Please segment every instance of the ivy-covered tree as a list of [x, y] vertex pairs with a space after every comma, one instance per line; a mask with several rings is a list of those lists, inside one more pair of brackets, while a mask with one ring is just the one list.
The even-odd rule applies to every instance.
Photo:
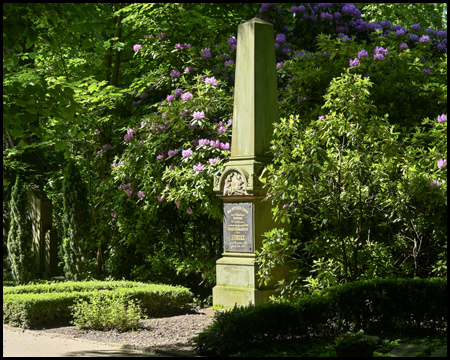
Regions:
[[32, 253], [32, 227], [31, 220], [27, 215], [27, 194], [26, 185], [23, 181], [20, 175], [17, 175], [15, 184], [12, 190], [12, 195], [10, 203], [10, 215], [11, 221], [7, 244], [8, 252], [8, 260], [11, 267], [13, 278], [20, 284], [25, 284], [31, 280], [33, 276], [32, 268], [33, 264]]
[[64, 271], [66, 278], [77, 280], [87, 277], [88, 271], [89, 263], [92, 257], [88, 257], [90, 246], [88, 241], [89, 231], [89, 215], [88, 211], [89, 205], [87, 197], [87, 191], [86, 184], [83, 182], [81, 174], [75, 162], [70, 159], [64, 170], [63, 196], [64, 198], [64, 220], [63, 218], [64, 230], [63, 248], [64, 254]]

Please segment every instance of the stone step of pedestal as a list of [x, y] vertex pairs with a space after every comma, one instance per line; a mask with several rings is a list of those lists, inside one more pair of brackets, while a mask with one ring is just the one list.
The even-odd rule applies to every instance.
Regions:
[[393, 349], [388, 353], [393, 357], [414, 357], [423, 352], [425, 353], [429, 353], [429, 348], [425, 346], [421, 345], [409, 344], [399, 344]]

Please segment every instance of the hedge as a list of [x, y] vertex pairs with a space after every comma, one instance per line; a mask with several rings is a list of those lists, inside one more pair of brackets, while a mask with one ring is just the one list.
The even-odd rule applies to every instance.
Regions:
[[186, 310], [193, 298], [193, 294], [186, 288], [177, 286], [159, 285], [128, 282], [97, 282], [78, 283], [72, 282], [45, 285], [37, 285], [19, 286], [12, 288], [4, 288], [3, 303], [3, 323], [24, 328], [28, 328], [43, 324], [47, 324], [59, 319], [68, 321], [73, 319], [69, 308], [79, 299], [88, 300], [94, 291], [102, 291], [125, 295], [128, 298], [138, 300], [145, 315], [152, 317], [158, 317], [176, 314]]
[[274, 341], [316, 337], [333, 337], [350, 330], [364, 330], [371, 333], [416, 331], [422, 328], [434, 330], [446, 328], [447, 314], [447, 280], [442, 278], [434, 279], [375, 279], [350, 283], [333, 287], [314, 295], [304, 296], [294, 302], [269, 303], [256, 306], [236, 307], [229, 311], [216, 313], [213, 323], [192, 340], [196, 352], [201, 355], [212, 356], [226, 356]]

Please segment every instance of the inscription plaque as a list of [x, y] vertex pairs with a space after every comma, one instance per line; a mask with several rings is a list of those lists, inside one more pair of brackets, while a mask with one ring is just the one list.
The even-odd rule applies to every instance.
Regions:
[[224, 203], [224, 248], [225, 252], [254, 252], [253, 237], [253, 203], [249, 202], [242, 202], [240, 203]]

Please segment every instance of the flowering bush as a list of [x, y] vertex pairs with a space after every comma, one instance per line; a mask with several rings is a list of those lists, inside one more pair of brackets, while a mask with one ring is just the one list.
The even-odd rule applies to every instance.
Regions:
[[[271, 168], [266, 179], [277, 216], [291, 222], [293, 231], [289, 235], [274, 231], [272, 239], [281, 239], [295, 258], [307, 261], [307, 267], [298, 269], [297, 284], [313, 287], [323, 287], [340, 281], [395, 273], [406, 275], [434, 270], [443, 275], [444, 261], [436, 251], [442, 244], [445, 226], [438, 215], [446, 188], [445, 164], [446, 100], [446, 33], [414, 26], [393, 25], [390, 21], [366, 23], [354, 4], [305, 4], [286, 8], [284, 4], [263, 4], [259, 12], [261, 18], [274, 24], [281, 122], [275, 127], [274, 157], [279, 169]], [[231, 138], [235, 51], [238, 39], [231, 33], [205, 43], [201, 37], [175, 39], [159, 31], [138, 40], [140, 48], [134, 48], [133, 62], [144, 70], [132, 82], [124, 104], [126, 115], [121, 115], [122, 125], [116, 128], [112, 148], [99, 154], [108, 161], [112, 176], [98, 186], [98, 194], [113, 234], [109, 246], [109, 264], [121, 264], [107, 269], [115, 274], [132, 268], [130, 276], [146, 276], [163, 273], [168, 267], [182, 274], [201, 274], [202, 280], [213, 284], [215, 259], [221, 254], [221, 231], [222, 204], [212, 192], [213, 176], [221, 173], [223, 164], [228, 160]], [[271, 248], [270, 235], [261, 256], [270, 265], [287, 259], [276, 257], [275, 245]], [[429, 258], [412, 252], [413, 244], [425, 246], [413, 230], [419, 229], [420, 238], [433, 243]], [[132, 252], [146, 259], [140, 266], [125, 262], [124, 255]], [[151, 58], [161, 62], [150, 71], [144, 65]], [[439, 145], [430, 153], [425, 144], [428, 139]], [[427, 199], [436, 199], [431, 213]], [[440, 128], [431, 124], [438, 114]], [[414, 217], [413, 208], [418, 206], [420, 216]], [[352, 90], [344, 91], [342, 87], [349, 84]], [[397, 194], [402, 194], [405, 203], [400, 202]], [[295, 287], [293, 281], [284, 287]], [[337, 168], [341, 169], [341, 179], [337, 174]], [[399, 245], [399, 252], [390, 251]], [[413, 144], [421, 144], [415, 151]]]

